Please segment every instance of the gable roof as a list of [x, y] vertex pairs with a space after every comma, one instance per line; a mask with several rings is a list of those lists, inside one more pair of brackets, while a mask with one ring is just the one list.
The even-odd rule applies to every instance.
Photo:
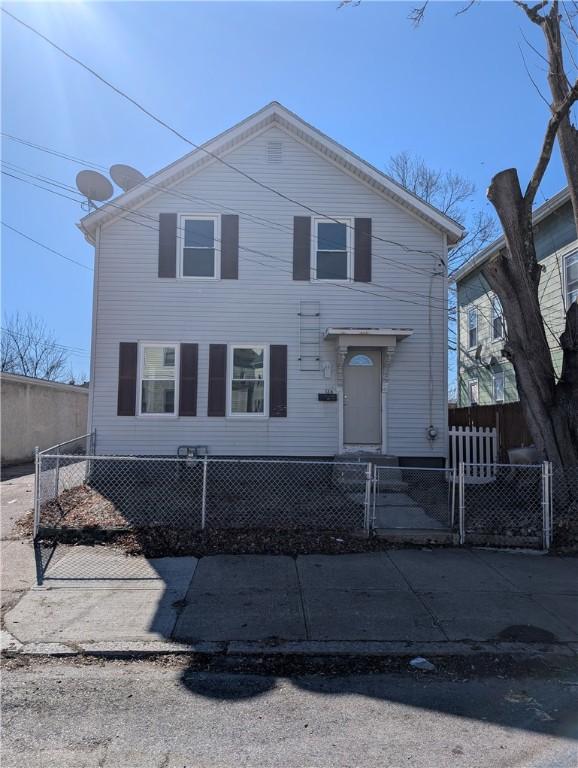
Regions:
[[402, 186], [386, 174], [382, 172], [312, 126], [275, 100], [255, 113], [146, 179], [141, 184], [111, 200], [81, 219], [78, 225], [89, 242], [94, 242], [96, 227], [122, 216], [126, 208], [130, 209], [143, 204], [169, 187], [219, 159], [236, 147], [248, 141], [256, 134], [269, 127], [278, 126], [315, 149], [373, 188], [379, 193], [407, 209], [427, 223], [447, 235], [449, 246], [456, 243], [464, 236], [464, 229], [455, 221]]
[[[458, 283], [489, 260], [505, 247], [506, 243], [504, 235], [502, 235], [459, 267], [454, 273], [450, 275], [450, 279]], [[570, 199], [570, 195], [569, 186], [560, 191], [540, 206], [534, 210], [532, 217], [534, 227], [557, 210]]]

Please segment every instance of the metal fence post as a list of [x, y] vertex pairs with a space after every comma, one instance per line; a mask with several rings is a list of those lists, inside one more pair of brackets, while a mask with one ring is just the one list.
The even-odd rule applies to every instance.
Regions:
[[57, 445], [56, 451], [55, 474], [54, 499], [57, 499], [59, 495], [59, 478], [60, 456], [60, 449]]
[[459, 509], [459, 542], [461, 546], [465, 543], [465, 486], [464, 488], [465, 467], [464, 462], [460, 462], [458, 470], [458, 487]]
[[550, 462], [544, 461], [542, 465], [542, 504], [543, 518], [542, 522], [543, 526], [543, 549], [549, 550], [551, 543], [552, 513], [551, 506], [551, 474], [552, 470]]
[[40, 475], [40, 460], [39, 447], [35, 446], [35, 472], [34, 495], [34, 513], [33, 536], [33, 540], [36, 540], [38, 534], [40, 517], [39, 493]]
[[204, 531], [206, 523], [206, 502], [207, 480], [207, 457], [205, 456], [203, 460], [203, 473], [202, 496], [201, 521], [201, 527]]
[[367, 536], [370, 536], [371, 524], [371, 501], [372, 499], [371, 494], [373, 473], [372, 470], [372, 462], [368, 462], [366, 469], [365, 498], [365, 527]]

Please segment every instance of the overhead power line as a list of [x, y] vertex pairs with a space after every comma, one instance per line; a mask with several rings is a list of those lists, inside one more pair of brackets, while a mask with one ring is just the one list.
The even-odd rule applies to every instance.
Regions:
[[[91, 67], [73, 55], [35, 28], [2, 7], [2, 11], [15, 21], [33, 33], [71, 61], [75, 63], [126, 100], [147, 116], [193, 148], [201, 151], [258, 186], [316, 215], [338, 223], [342, 223], [337, 219], [291, 197], [260, 180], [203, 146], [195, 143], [152, 112], [135, 99], [101, 75]], [[419, 253], [431, 256], [438, 260], [445, 267], [445, 262], [440, 254], [430, 250], [415, 249], [398, 242], [372, 234], [372, 239], [398, 247], [409, 253]], [[351, 225], [345, 225], [352, 229]]]
[[22, 232], [4, 221], [0, 221], [1, 225], [16, 233], [20, 236], [34, 243], [38, 246], [76, 265], [92, 272], [93, 268], [67, 256]]

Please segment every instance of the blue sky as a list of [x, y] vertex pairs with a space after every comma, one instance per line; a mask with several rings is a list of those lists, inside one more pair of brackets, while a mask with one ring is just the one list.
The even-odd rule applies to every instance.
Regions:
[[[422, 26], [416, 31], [406, 17], [414, 3], [381, 3], [364, 1], [359, 7], [337, 10], [337, 2], [172, 3], [146, 2], [5, 3], [5, 7], [100, 72], [192, 140], [202, 142], [275, 99], [382, 169], [391, 155], [403, 150], [421, 155], [432, 165], [455, 170], [477, 183], [476, 206], [489, 206], [483, 194], [493, 173], [515, 165], [524, 183], [535, 163], [548, 113], [527, 75], [519, 48], [523, 46], [529, 69], [537, 83], [544, 84], [543, 62], [524, 44], [523, 35], [542, 50], [540, 33], [511, 2], [484, 2], [456, 18], [457, 3], [432, 3]], [[187, 146], [35, 36], [2, 14], [2, 131], [107, 167], [118, 162], [130, 163], [148, 175], [188, 151]], [[2, 301], [4, 313], [31, 312], [43, 318], [62, 344], [87, 351], [72, 360], [77, 374], [88, 373], [93, 274], [51, 254], [2, 227]], [[2, 176], [2, 221], [89, 267], [94, 253], [75, 226], [82, 213], [78, 204]], [[80, 167], [5, 139], [2, 149], [3, 161], [71, 185]], [[538, 196], [539, 204], [565, 184], [557, 154]]]

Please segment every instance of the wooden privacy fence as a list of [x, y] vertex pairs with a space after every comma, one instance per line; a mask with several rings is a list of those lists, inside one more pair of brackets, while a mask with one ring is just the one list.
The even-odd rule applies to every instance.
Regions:
[[486, 428], [495, 428], [498, 442], [496, 461], [508, 464], [508, 449], [532, 446], [533, 442], [530, 434], [519, 402], [512, 403], [466, 407], [449, 409], [448, 416], [448, 422], [450, 429], [455, 427]]
[[449, 431], [449, 450], [450, 468], [458, 467], [462, 462], [465, 466], [466, 482], [488, 482], [495, 478], [496, 466], [498, 461], [497, 452], [497, 432], [495, 428], [452, 427]]

